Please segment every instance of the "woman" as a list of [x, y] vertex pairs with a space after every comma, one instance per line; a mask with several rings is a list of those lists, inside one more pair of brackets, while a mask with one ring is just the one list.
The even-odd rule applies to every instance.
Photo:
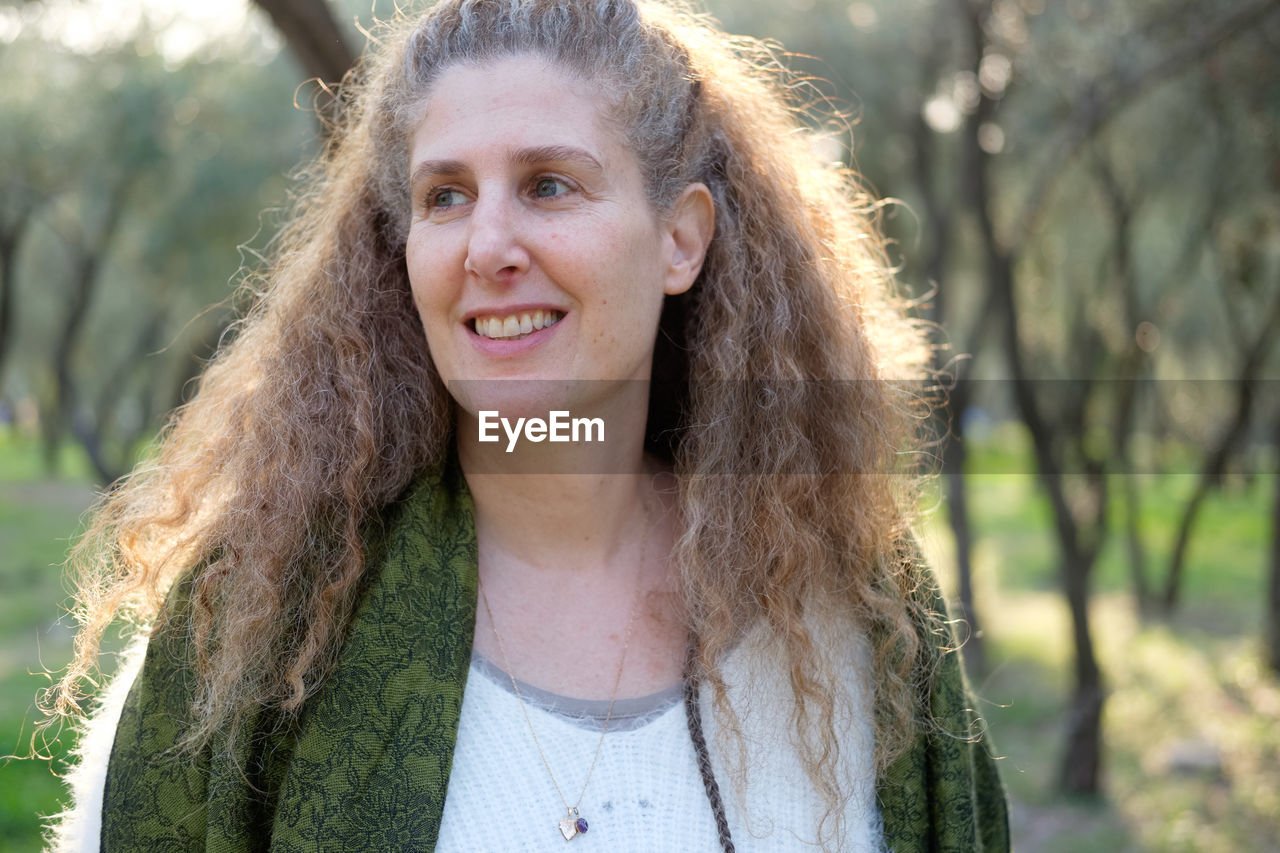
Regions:
[[886, 381], [913, 375], [919, 343], [892, 296], [878, 241], [845, 176], [814, 166], [784, 93], [789, 80], [766, 52], [676, 10], [618, 0], [446, 0], [418, 20], [398, 23], [343, 92], [347, 111], [314, 171], [255, 305], [147, 464], [106, 501], [79, 553], [90, 568], [77, 661], [59, 689], [60, 708], [71, 709], [107, 621], [122, 611], [154, 622], [141, 671], [98, 715], [114, 731], [109, 760], [86, 758], [80, 821], [65, 825], [108, 849], [541, 849], [568, 841], [602, 850], [1007, 849], [1004, 797], [963, 686], [936, 591], [909, 540], [907, 479], [894, 473], [911, 414]]

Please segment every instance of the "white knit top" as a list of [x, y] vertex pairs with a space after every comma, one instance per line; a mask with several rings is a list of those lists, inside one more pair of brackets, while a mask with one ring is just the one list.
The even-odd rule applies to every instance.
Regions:
[[[679, 685], [653, 696], [618, 701], [596, 765], [577, 810], [590, 826], [564, 853], [683, 851], [713, 853], [720, 850], [713, 814], [697, 766]], [[467, 684], [437, 850], [441, 853], [563, 850], [566, 843], [556, 825], [566, 810], [538, 753], [508, 675], [491, 662], [475, 655]], [[730, 655], [723, 672], [746, 739], [748, 763], [745, 788], [739, 791], [719, 747], [709, 688], [704, 687], [701, 698], [707, 742], [737, 852], [817, 849], [819, 823], [825, 810], [791, 744], [791, 692], [781, 667], [759, 666], [749, 679], [745, 663], [770, 657], [747, 640]], [[849, 796], [837, 828], [829, 822], [825, 830], [831, 849], [875, 853], [883, 849], [872, 771], [872, 733], [859, 653], [844, 662], [851, 677], [849, 697], [840, 706], [840, 778]], [[540, 745], [570, 806], [576, 803], [598, 742], [608, 703], [557, 696], [521, 683], [520, 688]]]

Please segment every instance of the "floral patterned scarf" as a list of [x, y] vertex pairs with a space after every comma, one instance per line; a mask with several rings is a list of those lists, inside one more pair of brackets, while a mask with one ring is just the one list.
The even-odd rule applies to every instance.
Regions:
[[[371, 537], [365, 586], [337, 664], [299, 717], [286, 723], [265, 711], [247, 723], [233, 753], [217, 740], [196, 757], [175, 755], [173, 749], [191, 705], [193, 683], [186, 617], [189, 583], [177, 584], [168, 604], [172, 615], [150, 643], [142, 672], [131, 689], [115, 735], [104, 796], [101, 851], [206, 851], [225, 853], [316, 851], [432, 851], [438, 833], [470, 658], [478, 584], [473, 509], [456, 464], [426, 476], [385, 513], [380, 535]], [[955, 653], [943, 653], [930, 697], [935, 721], [876, 783], [888, 848], [895, 853], [1006, 851], [1009, 847], [1005, 797], [986, 742], [947, 734], [981, 732]], [[934, 607], [944, 606], [934, 589]]]

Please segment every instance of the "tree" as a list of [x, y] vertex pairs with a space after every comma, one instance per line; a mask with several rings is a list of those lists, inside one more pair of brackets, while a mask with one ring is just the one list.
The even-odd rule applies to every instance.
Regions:
[[323, 83], [335, 83], [341, 80], [354, 63], [357, 53], [352, 49], [350, 39], [338, 25], [328, 4], [323, 0], [254, 0], [255, 4], [266, 12], [289, 46], [292, 53], [305, 72]]
[[[1271, 544], [1268, 571], [1268, 585], [1265, 614], [1265, 648], [1264, 655], [1267, 664], [1275, 675], [1280, 676], [1280, 476], [1275, 476], [1274, 481], [1274, 494], [1272, 506]], [[1273, 416], [1272, 433], [1272, 446], [1280, 452], [1280, 412]]]
[[[1035, 469], [1053, 514], [1062, 588], [1071, 613], [1076, 675], [1060, 781], [1068, 791], [1100, 790], [1102, 686], [1089, 617], [1092, 568], [1109, 533], [1114, 474], [1121, 473], [1134, 588], [1139, 602], [1150, 598], [1130, 438], [1140, 431], [1167, 432], [1178, 427], [1161, 421], [1160, 375], [1180, 373], [1179, 353], [1196, 353], [1195, 367], [1220, 366], [1222, 346], [1201, 304], [1218, 296], [1217, 281], [1189, 274], [1203, 254], [1205, 223], [1218, 217], [1240, 164], [1230, 163], [1223, 176], [1199, 167], [1218, 132], [1204, 128], [1213, 93], [1200, 83], [1218, 57], [1246, 42], [1265, 52], [1277, 8], [1273, 2], [1237, 2], [1212, 8], [1196, 2], [1044, 3], [915, 0], [845, 4], [820, 0], [803, 16], [773, 6], [744, 4], [721, 10], [731, 28], [777, 36], [789, 49], [824, 60], [794, 59], [799, 68], [855, 87], [857, 114], [865, 120], [856, 164], [882, 194], [902, 198], [919, 216], [888, 221], [903, 248], [903, 279], [935, 288], [924, 301], [964, 361], [935, 363], [960, 377], [945, 421], [955, 437], [962, 436], [968, 406], [1011, 407], [1031, 436]], [[965, 444], [953, 440], [944, 450], [943, 465], [956, 541], [962, 611], [972, 591], [963, 482]], [[1261, 62], [1226, 88], [1274, 103]], [[1179, 230], [1178, 252], [1151, 251], [1152, 234], [1166, 239]], [[1003, 356], [1005, 383], [966, 383], [963, 377], [1002, 375], [992, 356]], [[1234, 115], [1223, 133], [1241, 135], [1242, 118]], [[1195, 293], [1171, 293], [1170, 281], [1184, 281]], [[1007, 402], [988, 393], [1000, 385], [1010, 392]], [[1165, 320], [1166, 346], [1154, 352]]]
[[15, 294], [17, 286], [17, 264], [18, 254], [32, 219], [44, 201], [43, 197], [34, 191], [15, 175], [5, 181], [3, 208], [0, 208], [0, 390], [3, 389], [4, 368], [11, 345], [15, 319]]
[[308, 84], [314, 84], [314, 109], [323, 133], [330, 127], [340, 107], [342, 94], [339, 84], [355, 63], [358, 52], [353, 50], [351, 40], [338, 25], [326, 0], [253, 0], [256, 6], [265, 11], [289, 47], [294, 58], [311, 78]]
[[[1088, 82], [1056, 134], [1054, 167], [1033, 178], [1015, 217], [1002, 234], [997, 228], [990, 146], [983, 145], [982, 128], [993, 123], [998, 100], [988, 86], [982, 88], [964, 131], [967, 170], [972, 177], [969, 201], [985, 246], [987, 284], [1001, 311], [1003, 348], [1017, 410], [1031, 437], [1038, 476], [1051, 504], [1060, 552], [1062, 586], [1071, 611], [1075, 652], [1075, 683], [1059, 780], [1065, 791], [1090, 794], [1099, 792], [1102, 761], [1101, 717], [1105, 694], [1093, 646], [1089, 615], [1090, 576], [1107, 533], [1108, 490], [1105, 459], [1091, 442], [1089, 412], [1098, 405], [1092, 398], [1099, 388], [1098, 377], [1106, 370], [1105, 343], [1081, 303], [1068, 316], [1067, 352], [1075, 353], [1075, 378], [1052, 384], [1054, 396], [1066, 401], [1054, 414], [1030, 372], [1017, 277], [1042, 221], [1051, 189], [1071, 159], [1104, 130], [1134, 100], [1218, 50], [1230, 39], [1277, 9], [1272, 3], [1241, 6], [1136, 70], [1121, 65]], [[996, 5], [958, 0], [970, 34], [976, 77], [983, 79], [982, 63], [1001, 48]], [[1132, 424], [1133, 395], [1119, 397], [1114, 425]], [[1070, 478], [1064, 475], [1074, 463], [1081, 474]], [[1117, 200], [1112, 186], [1113, 211]]]
[[141, 445], [157, 427], [159, 417], [177, 403], [233, 314], [230, 296], [240, 267], [268, 251], [275, 213], [285, 201], [286, 173], [313, 148], [314, 126], [293, 105], [295, 73], [278, 60], [264, 67], [244, 61], [245, 50], [206, 53], [178, 63], [156, 52], [157, 35], [144, 25], [131, 42], [81, 55], [26, 31], [0, 54], [0, 69], [12, 83], [0, 97], [0, 185], [22, 190], [0, 194], [0, 249], [9, 323], [0, 342], [8, 358], [4, 395], [11, 401], [40, 400], [40, 427], [50, 460], [65, 437], [81, 442], [103, 483], [132, 468]]

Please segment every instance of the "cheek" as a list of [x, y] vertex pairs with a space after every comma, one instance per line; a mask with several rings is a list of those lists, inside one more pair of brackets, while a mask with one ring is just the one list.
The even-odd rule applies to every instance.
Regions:
[[432, 314], [430, 302], [427, 296], [427, 290], [420, 279], [410, 272], [410, 285], [413, 302], [418, 314], [419, 320], [425, 331], [429, 324], [429, 319]]
[[444, 284], [431, 260], [433, 253], [421, 244], [421, 240], [415, 241], [411, 238], [406, 248], [405, 261], [412, 297], [424, 326], [427, 327], [437, 316], [445, 296]]
[[410, 280], [411, 294], [421, 329], [431, 358], [438, 363], [443, 354], [441, 349], [447, 338], [447, 310], [439, 304], [438, 289], [418, 275], [410, 268]]
[[411, 291], [415, 304], [419, 304], [425, 288], [423, 275], [422, 252], [418, 245], [419, 241], [415, 240], [412, 231], [405, 248], [405, 266]]

